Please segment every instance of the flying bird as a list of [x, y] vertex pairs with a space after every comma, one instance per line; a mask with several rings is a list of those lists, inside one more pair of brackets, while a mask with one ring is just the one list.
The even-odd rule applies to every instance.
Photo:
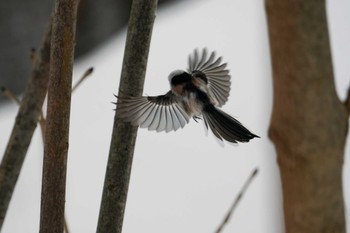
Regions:
[[196, 121], [202, 118], [206, 129], [210, 128], [214, 135], [221, 141], [225, 140], [232, 143], [241, 142], [246, 142], [258, 136], [252, 133], [237, 120], [220, 109], [228, 100], [230, 88], [230, 79], [229, 70], [226, 69], [227, 63], [221, 64], [222, 57], [216, 58], [215, 52], [208, 53], [207, 49], [203, 49], [200, 54], [196, 49], [189, 57], [187, 71], [181, 70], [172, 71], [169, 76], [170, 89], [165, 95], [153, 96], [127, 97], [119, 98], [117, 112], [117, 116], [126, 122], [130, 122], [133, 125], [152, 130], [169, 132], [184, 127], [192, 118]]

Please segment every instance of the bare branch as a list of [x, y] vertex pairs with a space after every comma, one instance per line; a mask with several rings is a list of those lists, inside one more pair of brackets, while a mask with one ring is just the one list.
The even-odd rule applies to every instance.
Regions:
[[246, 191], [257, 174], [258, 172], [258, 168], [255, 168], [244, 184], [240, 191], [236, 197], [232, 205], [222, 222], [218, 228], [215, 232], [217, 233], [221, 233], [223, 230], [224, 226], [228, 223], [236, 208]]
[[21, 104], [19, 99], [14, 95], [12, 91], [5, 87], [1, 87], [1, 91], [3, 95], [7, 97], [9, 99], [16, 103], [19, 107], [20, 105]]
[[72, 91], [73, 92], [78, 88], [85, 79], [91, 75], [94, 69], [92, 68], [94, 67], [91, 67], [87, 70], [86, 70], [82, 77], [79, 79], [77, 83], [73, 86]]
[[32, 72], [17, 114], [15, 123], [0, 166], [0, 229], [1, 229], [12, 194], [15, 186], [28, 148], [38, 121], [40, 113], [47, 90], [50, 58], [51, 23], [50, 23], [44, 37], [43, 43], [35, 61]]
[[[113, 130], [103, 192], [97, 230], [98, 233], [120, 233], [122, 230], [123, 221], [132, 163], [133, 155], [137, 132], [137, 127], [132, 126], [128, 123], [118, 121], [118, 108], [114, 120]], [[123, 65], [119, 90], [119, 96], [138, 96], [142, 94], [146, 70], [148, 53], [158, 0], [145, 1], [141, 0], [133, 0], [132, 4], [129, 22]]]
[[71, 101], [72, 75], [72, 71], [74, 54], [77, 7], [79, 0], [56, 0], [52, 30], [50, 74], [49, 78], [48, 95], [47, 116], [45, 132], [44, 156], [40, 221], [40, 233], [61, 233], [64, 229], [65, 189], [69, 132], [70, 105]]

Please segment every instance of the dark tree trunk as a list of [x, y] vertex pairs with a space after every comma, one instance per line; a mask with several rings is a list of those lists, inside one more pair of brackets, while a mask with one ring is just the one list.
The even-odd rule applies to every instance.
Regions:
[[335, 90], [326, 15], [325, 0], [266, 0], [266, 7], [269, 31], [273, 73], [274, 96], [273, 109], [269, 134], [276, 147], [277, 156], [282, 182], [285, 219], [286, 233], [345, 233], [344, 206], [342, 184], [342, 172], [345, 142], [348, 126], [348, 112], [344, 105], [338, 98]]

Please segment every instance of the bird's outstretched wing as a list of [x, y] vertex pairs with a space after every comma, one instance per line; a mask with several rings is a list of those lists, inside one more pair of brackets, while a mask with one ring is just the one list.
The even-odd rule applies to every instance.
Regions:
[[200, 55], [197, 49], [189, 56], [188, 64], [189, 63], [188, 71], [190, 74], [194, 71], [199, 71], [203, 72], [208, 80], [208, 86], [211, 93], [208, 94], [218, 102], [217, 106], [220, 107], [226, 103], [228, 99], [230, 88], [230, 83], [231, 85], [230, 79], [229, 70], [225, 69], [227, 64], [227, 63], [220, 64], [222, 60], [222, 57], [215, 58], [215, 52], [211, 52], [208, 58], [208, 52], [205, 47]]
[[125, 121], [130, 122], [132, 125], [139, 126], [142, 128], [147, 128], [150, 130], [156, 130], [157, 132], [164, 131], [168, 132], [173, 130], [175, 131], [181, 127], [182, 129], [189, 121], [190, 117], [180, 105], [177, 97], [170, 91], [167, 94], [158, 96], [148, 96], [119, 98], [117, 105], [117, 116]]

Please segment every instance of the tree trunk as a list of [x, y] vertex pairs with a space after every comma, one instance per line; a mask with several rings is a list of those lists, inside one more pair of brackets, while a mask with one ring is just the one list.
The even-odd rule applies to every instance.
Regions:
[[277, 156], [282, 182], [286, 233], [345, 233], [344, 205], [342, 187], [342, 171], [345, 142], [348, 126], [348, 112], [344, 105], [338, 98], [335, 90], [324, 0], [266, 0], [266, 7], [269, 30], [273, 75], [274, 96], [273, 109], [269, 134], [276, 147]]

